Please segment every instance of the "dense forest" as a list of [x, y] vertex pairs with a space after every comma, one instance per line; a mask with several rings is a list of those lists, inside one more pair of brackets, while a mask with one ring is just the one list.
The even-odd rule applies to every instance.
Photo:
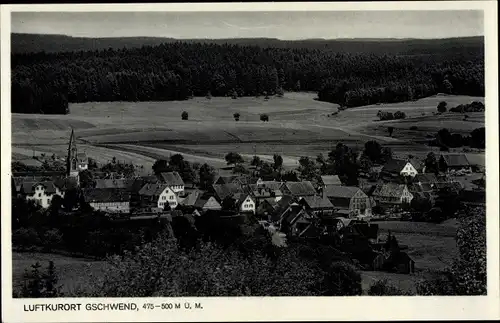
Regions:
[[[348, 107], [379, 103], [413, 100], [435, 94], [439, 92], [477, 96], [484, 96], [484, 50], [482, 41], [477, 43], [465, 42], [463, 47], [442, 40], [443, 47], [427, 46], [425, 51], [415, 54], [387, 54], [364, 52], [337, 52], [329, 48], [302, 48], [250, 46], [246, 45], [184, 42], [170, 42], [154, 46], [51, 53], [47, 52], [12, 54], [12, 112], [29, 113], [67, 114], [69, 102], [114, 101], [151, 101], [184, 100], [194, 96], [251, 96], [280, 94], [284, 91], [317, 91], [319, 100], [336, 103]], [[408, 50], [413, 53], [415, 46], [408, 46]], [[303, 47], [308, 41], [302, 41]]]

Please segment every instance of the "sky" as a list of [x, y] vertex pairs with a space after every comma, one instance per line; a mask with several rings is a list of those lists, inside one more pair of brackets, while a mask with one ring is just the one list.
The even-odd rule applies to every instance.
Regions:
[[30, 12], [13, 12], [11, 18], [11, 31], [17, 33], [58, 34], [81, 37], [122, 37], [135, 36], [168, 37], [181, 39], [200, 38], [248, 38], [263, 37], [290, 40], [316, 38], [334, 39], [339, 38], [439, 38], [475, 36], [484, 36], [482, 11], [463, 10], [453, 11], [341, 11], [239, 12]]

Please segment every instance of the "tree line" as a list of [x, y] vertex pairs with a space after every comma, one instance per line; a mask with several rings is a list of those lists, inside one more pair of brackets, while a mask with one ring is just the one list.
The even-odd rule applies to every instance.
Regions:
[[484, 96], [484, 54], [478, 49], [459, 54], [452, 51], [437, 51], [432, 55], [397, 55], [336, 53], [328, 50], [300, 48], [266, 48], [225, 44], [209, 44], [176, 42], [138, 48], [52, 53], [13, 54], [11, 58], [12, 70], [12, 112], [27, 113], [67, 114], [69, 102], [126, 101], [152, 101], [185, 100], [195, 96], [227, 96], [235, 98], [243, 96], [273, 95], [288, 91], [317, 91], [319, 100], [336, 103], [346, 107], [351, 107], [369, 104], [398, 102], [417, 99], [441, 92], [447, 93], [480, 96]]

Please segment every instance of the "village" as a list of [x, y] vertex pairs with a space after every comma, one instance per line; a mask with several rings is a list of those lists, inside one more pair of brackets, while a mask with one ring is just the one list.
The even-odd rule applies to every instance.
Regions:
[[[13, 196], [30, 200], [45, 209], [49, 208], [54, 196], [64, 197], [69, 190], [80, 190], [82, 198], [95, 211], [99, 211], [116, 220], [127, 221], [182, 216], [196, 219], [209, 214], [228, 218], [247, 217], [269, 231], [277, 245], [286, 246], [289, 241], [316, 241], [332, 246], [345, 253], [363, 269], [411, 274], [418, 265], [406, 252], [407, 246], [398, 244], [396, 235], [383, 235], [379, 233], [377, 221], [386, 219], [422, 221], [422, 213], [434, 218], [426, 221], [444, 220], [446, 204], [458, 200], [463, 203], [484, 204], [484, 175], [480, 175], [482, 170], [470, 164], [465, 154], [444, 154], [439, 157], [439, 171], [426, 172], [426, 166], [408, 160], [388, 158], [382, 165], [371, 166], [369, 174], [360, 174], [357, 186], [344, 185], [339, 175], [320, 175], [318, 181], [302, 180], [277, 180], [270, 175], [259, 176], [259, 165], [249, 166], [249, 172], [242, 174], [236, 171], [241, 165], [236, 163], [217, 170], [204, 186], [187, 183], [177, 171], [159, 171], [155, 174], [126, 176], [112, 172], [103, 172], [89, 168], [89, 159], [84, 152], [79, 151], [73, 129], [70, 136], [65, 171], [55, 172], [13, 172]], [[81, 172], [94, 172], [92, 185], [81, 185]], [[475, 174], [475, 185], [466, 186], [460, 179]]]

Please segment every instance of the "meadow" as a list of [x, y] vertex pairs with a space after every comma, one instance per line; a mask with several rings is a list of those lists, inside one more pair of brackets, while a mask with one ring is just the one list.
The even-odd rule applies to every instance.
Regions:
[[[206, 162], [220, 168], [226, 152], [235, 151], [240, 153], [247, 159], [256, 154], [265, 160], [272, 160], [272, 155], [276, 153], [283, 155], [285, 167], [296, 167], [300, 156], [314, 157], [320, 153], [327, 154], [339, 141], [361, 149], [367, 140], [376, 140], [392, 149], [396, 156], [407, 157], [410, 153], [420, 160], [429, 152], [437, 149], [421, 144], [426, 136], [444, 127], [465, 132], [484, 125], [484, 113], [472, 113], [466, 121], [463, 114], [449, 112], [439, 116], [433, 115], [439, 102], [445, 100], [450, 107], [485, 99], [476, 97], [439, 95], [405, 103], [371, 105], [339, 111], [337, 105], [315, 100], [314, 93], [285, 93], [284, 97], [272, 97], [267, 100], [263, 97], [247, 97], [235, 99], [218, 97], [164, 102], [98, 102], [71, 104], [69, 115], [12, 114], [12, 138], [14, 158], [44, 153], [65, 156], [70, 129], [74, 128], [82, 150], [99, 162], [106, 162], [115, 157], [119, 160], [149, 167], [158, 158], [167, 157], [174, 153], [183, 153], [189, 161]], [[379, 121], [376, 115], [379, 110], [386, 111], [404, 111], [407, 116], [407, 120]], [[473, 160], [484, 160], [484, 151], [469, 152]], [[269, 122], [260, 122], [259, 117], [263, 112], [269, 116]], [[396, 130], [391, 138], [387, 132], [387, 126], [393, 126]], [[188, 112], [190, 120], [180, 120], [182, 111]], [[239, 121], [234, 120], [233, 113], [240, 113]], [[409, 130], [415, 125], [418, 130]]]
[[58, 283], [62, 288], [61, 289], [64, 294], [70, 294], [81, 288], [85, 288], [95, 277], [101, 275], [106, 265], [106, 261], [98, 261], [90, 259], [72, 257], [49, 253], [27, 252], [12, 252], [12, 259], [13, 291], [21, 291], [23, 284], [23, 278], [26, 270], [30, 271], [32, 265], [38, 262], [41, 266], [41, 270], [46, 271], [49, 261], [53, 261], [56, 268], [56, 272], [59, 280]]

